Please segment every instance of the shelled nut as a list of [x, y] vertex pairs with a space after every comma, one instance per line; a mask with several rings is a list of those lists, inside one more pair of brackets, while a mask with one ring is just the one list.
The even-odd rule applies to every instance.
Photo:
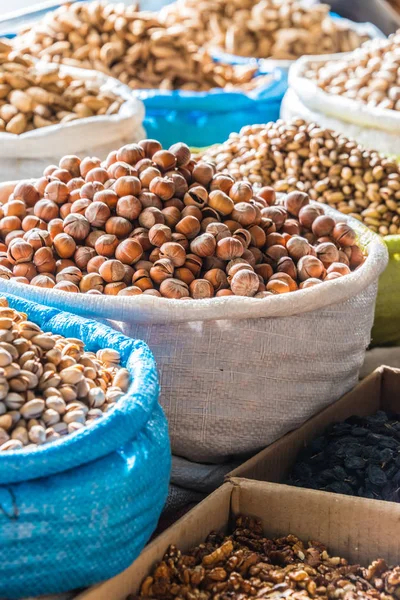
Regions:
[[272, 185], [279, 192], [286, 193], [297, 189], [308, 194], [311, 199], [330, 205], [345, 214], [355, 217], [374, 231], [384, 235], [400, 233], [400, 167], [396, 160], [367, 149], [342, 135], [299, 119], [286, 122], [282, 120], [264, 125], [245, 126], [240, 133], [231, 134], [227, 141], [206, 151], [200, 156], [200, 160], [214, 164], [217, 171], [231, 174], [234, 179], [248, 181], [257, 187]]
[[[94, 81], [82, 79], [62, 72], [58, 65], [48, 65], [47, 69], [39, 69], [30, 55], [13, 50], [12, 46], [4, 42], [0, 42], [0, 131], [19, 134], [59, 123], [66, 123], [77, 119], [101, 115], [109, 115], [118, 113], [124, 100], [109, 90], [101, 90], [101, 84]], [[61, 166], [57, 174], [68, 181], [73, 177], [69, 171], [65, 172]], [[56, 190], [48, 193], [51, 200], [60, 193]]]
[[[127, 390], [130, 382], [129, 372], [120, 366], [120, 355], [115, 349], [103, 348], [96, 353], [85, 351], [83, 342], [74, 338], [66, 338], [60, 335], [42, 331], [38, 325], [29, 321], [27, 315], [10, 308], [4, 297], [0, 300], [0, 452], [24, 449], [34, 449], [38, 446], [55, 441], [81, 428], [90, 426], [105, 413], [110, 411]], [[96, 413], [92, 412], [93, 407], [100, 410]]]

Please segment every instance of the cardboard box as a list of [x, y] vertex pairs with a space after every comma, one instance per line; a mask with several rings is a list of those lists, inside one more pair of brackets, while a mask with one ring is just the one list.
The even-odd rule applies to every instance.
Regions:
[[172, 544], [185, 551], [202, 542], [212, 530], [227, 530], [235, 515], [246, 514], [261, 518], [265, 532], [268, 536], [275, 537], [292, 533], [305, 541], [311, 539], [320, 541], [327, 545], [331, 555], [338, 555], [365, 566], [378, 557], [384, 558], [392, 565], [400, 563], [400, 506], [389, 503], [326, 493], [274, 484], [233, 478], [208, 497], [145, 548], [141, 555], [128, 569], [112, 579], [90, 589], [78, 596], [75, 600], [125, 600], [129, 593], [138, 593], [141, 582], [150, 572], [155, 563], [161, 560], [168, 546]]
[[[343, 421], [353, 415], [364, 416], [371, 415], [380, 409], [400, 413], [400, 370], [382, 366], [377, 369], [367, 377], [350, 392], [336, 402], [307, 421], [298, 429], [287, 434], [230, 473], [227, 477], [239, 477], [279, 483], [285, 481], [289, 475], [300, 451], [310, 442], [321, 434], [330, 424]], [[388, 506], [394, 506], [390, 502]], [[325, 494], [330, 492], [319, 492]]]

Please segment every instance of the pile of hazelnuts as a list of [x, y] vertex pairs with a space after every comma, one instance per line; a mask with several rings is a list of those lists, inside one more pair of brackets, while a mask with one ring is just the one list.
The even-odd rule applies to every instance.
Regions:
[[262, 298], [274, 294], [290, 292], [344, 276], [361, 265], [366, 258], [356, 243], [356, 234], [348, 225], [324, 214], [324, 207], [309, 203], [308, 195], [299, 191], [291, 192], [277, 205], [275, 191], [268, 186], [254, 191], [249, 182], [235, 182], [229, 174], [216, 173], [213, 164], [193, 161], [189, 147], [180, 142], [165, 150], [158, 141], [148, 139], [135, 144], [130, 144], [110, 153], [104, 161], [91, 157], [64, 156], [58, 164], [47, 167], [42, 177], [35, 182], [21, 181], [0, 210], [0, 277], [21, 283], [68, 292], [125, 296], [144, 294], [173, 299], [199, 299], [233, 295]]

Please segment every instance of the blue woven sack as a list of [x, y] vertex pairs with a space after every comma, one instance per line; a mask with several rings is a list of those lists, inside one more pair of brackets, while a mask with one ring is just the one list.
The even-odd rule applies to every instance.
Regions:
[[[218, 88], [203, 92], [180, 90], [171, 91], [154, 89], [133, 91], [135, 95], [143, 101], [146, 109], [144, 124], [148, 137], [158, 139], [166, 148], [179, 140], [193, 147], [203, 147], [222, 142], [229, 137], [231, 132], [239, 131], [245, 125], [274, 121], [279, 118], [280, 105], [287, 88], [287, 81], [277, 69], [271, 73], [271, 80], [268, 84], [260, 86], [248, 93], [240, 92], [229, 92]], [[267, 74], [266, 70], [260, 70], [258, 74]]]
[[158, 401], [159, 388], [155, 361], [146, 343], [125, 337], [107, 326], [5, 294], [10, 306], [25, 313], [44, 330], [83, 340], [90, 352], [108, 346], [120, 351], [122, 364], [130, 370], [133, 378], [128, 392], [112, 411], [89, 428], [80, 430], [68, 437], [32, 451], [19, 450], [0, 454], [0, 597], [11, 599], [48, 593], [55, 593], [87, 586], [113, 576], [128, 567], [139, 554], [155, 529], [167, 496], [171, 460], [167, 423]]

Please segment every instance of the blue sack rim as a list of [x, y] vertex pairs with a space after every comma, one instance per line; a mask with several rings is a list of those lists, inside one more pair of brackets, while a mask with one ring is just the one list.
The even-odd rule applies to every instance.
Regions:
[[[38, 323], [44, 331], [51, 331], [69, 337], [81, 337], [90, 350], [100, 349], [104, 347], [104, 338], [107, 338], [107, 346], [115, 347], [121, 354], [121, 361], [132, 373], [132, 381], [127, 392], [112, 410], [90, 427], [82, 429], [66, 437], [33, 450], [18, 450], [0, 454], [0, 485], [44, 477], [89, 463], [117, 450], [126, 443], [136, 438], [150, 418], [158, 401], [159, 387], [155, 360], [146, 342], [131, 339], [101, 323], [29, 301], [6, 293], [1, 293], [9, 302], [10, 306], [28, 314], [28, 319]], [[120, 435], [116, 436], [114, 431], [118, 431]]]

